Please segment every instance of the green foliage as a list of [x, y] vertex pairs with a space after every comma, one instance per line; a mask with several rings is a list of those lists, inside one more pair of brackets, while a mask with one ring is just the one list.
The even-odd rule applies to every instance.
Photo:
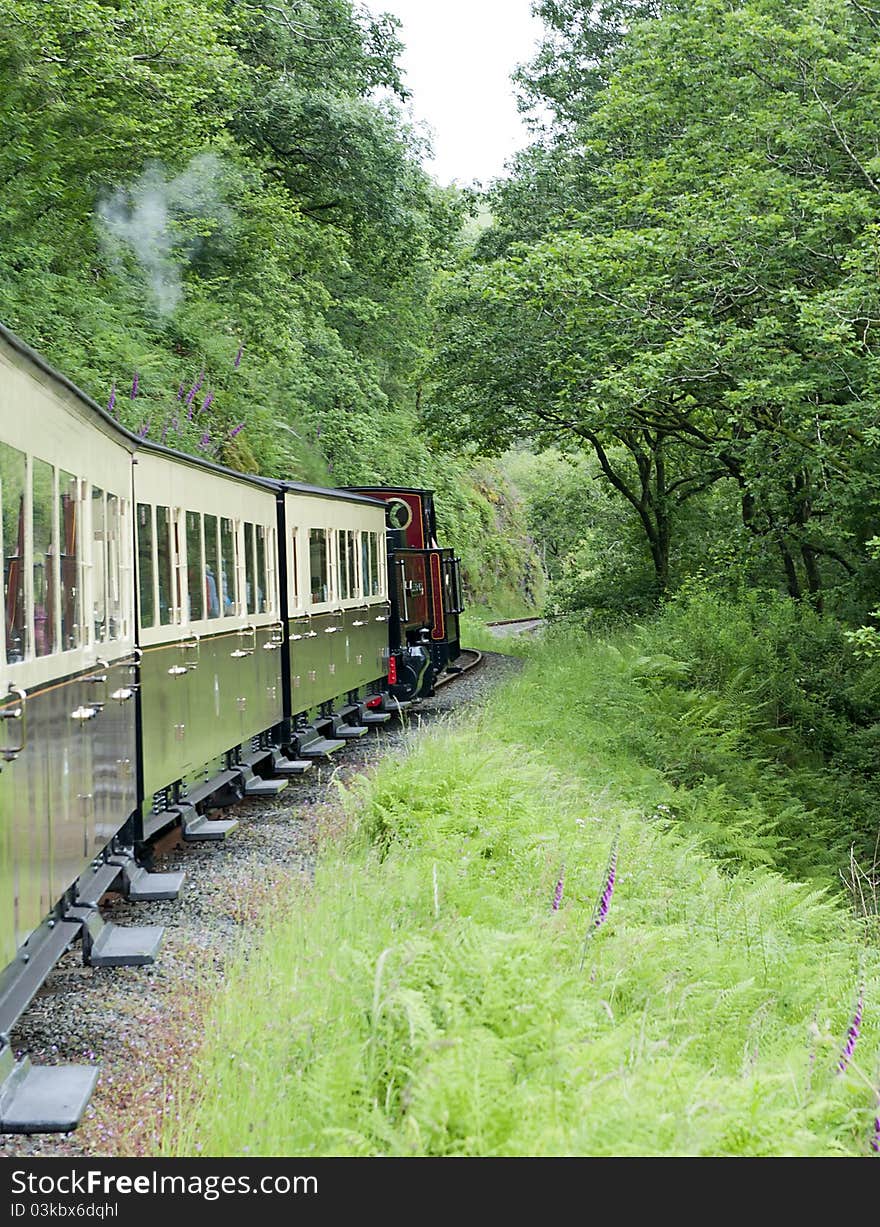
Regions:
[[833, 0], [620, 4], [567, 0], [540, 6], [550, 25], [549, 41], [525, 79], [529, 99], [548, 102], [553, 114], [543, 141], [514, 168], [513, 181], [493, 194], [499, 233], [484, 235], [473, 258], [446, 286], [428, 422], [441, 438], [500, 447], [522, 440], [592, 449], [615, 496], [630, 503], [650, 551], [658, 591], [671, 587], [675, 538], [688, 532], [687, 505], [719, 482], [739, 504], [745, 558], [765, 573], [775, 555], [776, 584], [821, 606], [825, 588], [849, 611], [864, 595], [854, 577], [866, 562], [864, 542], [877, 532], [877, 443], [876, 258], [880, 203], [873, 128], [880, 96], [876, 20], [866, 7]]
[[[262, 942], [240, 957], [208, 1021], [194, 1079], [177, 1090], [183, 1117], [169, 1123], [165, 1149], [170, 1154], [541, 1155], [867, 1155], [876, 1102], [872, 1084], [880, 1040], [875, 1013], [867, 1008], [859, 1043], [846, 1076], [835, 1071], [861, 982], [871, 1003], [880, 992], [876, 957], [862, 946], [866, 928], [826, 891], [794, 883], [765, 868], [719, 871], [705, 851], [696, 821], [685, 831], [671, 816], [683, 795], [626, 745], [627, 728], [645, 705], [647, 678], [680, 685], [683, 671], [671, 660], [640, 665], [637, 650], [557, 637], [539, 648], [526, 675], [500, 692], [491, 710], [455, 729], [434, 728], [345, 794], [353, 828], [344, 846], [325, 848], [313, 887], [274, 907]], [[608, 918], [585, 942], [615, 836], [619, 836], [618, 876]], [[752, 866], [762, 851], [756, 828], [734, 811], [726, 851], [739, 842]], [[555, 913], [550, 904], [564, 864], [563, 904]], [[718, 796], [710, 817], [721, 827], [729, 802]]]
[[429, 297], [435, 273], [449, 261], [469, 203], [459, 192], [434, 185], [418, 164], [423, 146], [402, 115], [396, 22], [343, 0], [315, 0], [307, 6], [263, 0], [88, 0], [74, 6], [60, 0], [11, 0], [0, 50], [0, 318], [128, 427], [172, 446], [249, 471], [330, 485], [391, 483], [436, 486], [446, 539], [463, 551], [470, 590], [485, 600], [510, 599], [534, 568], [523, 532], [501, 542], [496, 503], [466, 463], [430, 447], [420, 435], [414, 411], [434, 319]]

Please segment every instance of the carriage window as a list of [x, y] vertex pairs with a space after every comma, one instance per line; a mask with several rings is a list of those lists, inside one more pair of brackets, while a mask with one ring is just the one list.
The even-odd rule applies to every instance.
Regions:
[[140, 622], [142, 627], [152, 627], [155, 623], [155, 612], [153, 578], [153, 528], [152, 507], [146, 504], [138, 504], [137, 509], [138, 576], [139, 584], [139, 606]]
[[123, 618], [122, 559], [122, 503], [117, 495], [108, 494], [106, 504], [107, 599], [108, 635], [109, 640], [117, 640], [123, 637]]
[[172, 589], [172, 554], [171, 531], [171, 510], [167, 507], [157, 506], [156, 513], [157, 563], [158, 577], [159, 615], [160, 625], [172, 624], [174, 615]]
[[201, 515], [187, 510], [186, 520], [187, 579], [189, 604], [189, 620], [202, 620], [205, 616], [204, 609], [206, 587], [202, 562], [202, 534]]
[[357, 576], [357, 543], [355, 531], [347, 531], [343, 534], [347, 541], [348, 569], [348, 579], [349, 593], [351, 597], [359, 596]]
[[104, 492], [100, 488], [92, 487], [92, 553], [91, 562], [94, 641], [104, 640], [106, 634], [107, 610], [107, 570], [106, 547], [105, 506]]
[[268, 611], [276, 614], [280, 613], [279, 589], [278, 556], [276, 542], [278, 537], [275, 527], [268, 529], [266, 546], [267, 552]]
[[267, 594], [271, 593], [272, 588], [267, 576], [266, 559], [266, 527], [259, 524], [256, 528], [256, 558], [257, 590], [257, 602], [256, 613], [266, 613], [268, 606]]
[[361, 573], [362, 595], [365, 598], [370, 596], [370, 568], [368, 534], [363, 532], [361, 535]]
[[56, 552], [54, 540], [55, 510], [55, 468], [42, 460], [34, 459], [32, 474], [33, 587], [34, 615], [34, 647], [36, 656], [48, 655], [55, 650], [55, 613], [54, 604], [57, 587], [55, 574]]
[[342, 531], [338, 533], [339, 563], [339, 594], [341, 599], [347, 599], [351, 596], [349, 562], [349, 534]]
[[0, 498], [2, 502], [6, 659], [9, 664], [23, 660], [28, 649], [28, 640], [25, 611], [24, 554], [26, 460], [24, 453], [0, 442]]
[[254, 525], [245, 522], [244, 527], [245, 557], [245, 582], [246, 612], [255, 613], [257, 609], [257, 588], [255, 568], [254, 535]]
[[234, 525], [231, 519], [221, 518], [220, 525], [221, 557], [221, 576], [220, 597], [223, 616], [233, 616], [236, 611], [235, 555], [234, 534]]
[[379, 568], [378, 533], [369, 533], [370, 581], [369, 594], [373, 596], [379, 595], [381, 586]]
[[299, 604], [298, 544], [298, 530], [294, 527], [291, 531], [291, 560], [289, 582], [289, 589], [291, 601], [291, 608], [297, 608]]
[[207, 606], [207, 617], [211, 619], [220, 617], [220, 602], [219, 577], [220, 571], [218, 541], [218, 525], [216, 516], [206, 515], [204, 519], [205, 559], [205, 595]]
[[310, 590], [312, 603], [321, 603], [329, 600], [329, 582], [327, 548], [327, 532], [323, 529], [311, 529], [309, 535], [310, 559]]
[[[63, 470], [59, 475], [59, 538], [62, 544], [60, 559], [61, 629], [61, 651], [78, 648], [81, 643], [81, 586], [78, 571], [78, 479]], [[150, 583], [153, 575], [150, 569]]]

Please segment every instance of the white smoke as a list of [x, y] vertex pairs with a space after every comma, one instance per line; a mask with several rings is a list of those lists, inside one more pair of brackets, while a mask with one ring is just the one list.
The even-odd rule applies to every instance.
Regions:
[[195, 235], [192, 223], [207, 223], [211, 232], [228, 229], [234, 217], [224, 198], [229, 190], [229, 176], [219, 158], [209, 152], [193, 158], [183, 172], [169, 180], [160, 164], [151, 162], [134, 183], [100, 200], [97, 206], [98, 230], [105, 253], [117, 269], [121, 264], [121, 251], [126, 248], [134, 254], [143, 273], [158, 314], [164, 318], [176, 309], [183, 295], [182, 268], [197, 252], [203, 241], [203, 235]]

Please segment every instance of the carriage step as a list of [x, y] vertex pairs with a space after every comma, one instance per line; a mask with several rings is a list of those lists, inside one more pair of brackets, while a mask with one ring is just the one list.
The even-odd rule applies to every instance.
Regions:
[[90, 965], [98, 967], [138, 966], [154, 963], [164, 932], [164, 926], [157, 925], [128, 927], [105, 923], [95, 939], [86, 959]]
[[130, 901], [141, 902], [172, 900], [177, 899], [185, 878], [185, 872], [152, 873], [141, 867], [136, 867], [128, 876], [128, 889], [127, 896]]
[[[250, 765], [239, 766], [239, 777], [246, 796], [266, 796], [275, 795], [287, 787], [287, 780], [280, 780], [264, 779], [256, 774]], [[269, 757], [267, 752], [263, 757]]]
[[68, 1132], [77, 1127], [92, 1094], [99, 1074], [99, 1066], [33, 1066], [27, 1058], [16, 1063], [9, 1049], [0, 1052], [0, 1132], [28, 1133]]
[[120, 876], [122, 869], [121, 864], [110, 862], [104, 862], [96, 869], [84, 875], [77, 881], [76, 890], [76, 899], [77, 905], [96, 906], [104, 894], [109, 891]]
[[280, 756], [274, 760], [272, 770], [274, 774], [285, 776], [303, 775], [311, 770], [313, 766], [312, 762], [305, 760], [296, 760], [288, 759], [284, 756]]
[[388, 712], [376, 712], [370, 711], [363, 714], [361, 718], [363, 725], [370, 726], [384, 724], [390, 722], [392, 715]]
[[245, 786], [245, 794], [248, 796], [263, 796], [276, 795], [286, 788], [288, 781], [284, 779], [274, 780], [267, 780], [254, 775], [254, 778], [248, 781]]
[[368, 733], [368, 727], [361, 725], [356, 725], [342, 724], [337, 726], [335, 733], [335, 737], [347, 740], [359, 739]]
[[221, 840], [234, 831], [238, 825], [238, 819], [211, 820], [198, 814], [196, 817], [182, 824], [182, 835], [185, 842], [216, 841]]
[[346, 720], [353, 716], [358, 718], [360, 714], [360, 705], [352, 703], [342, 706], [335, 714], [336, 718]]
[[346, 744], [344, 740], [336, 739], [323, 739], [319, 738], [301, 747], [299, 753], [306, 758], [311, 758], [326, 757], [340, 749]]

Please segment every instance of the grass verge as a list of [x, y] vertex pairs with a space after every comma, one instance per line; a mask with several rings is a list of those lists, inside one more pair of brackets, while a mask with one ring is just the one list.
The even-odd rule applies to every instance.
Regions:
[[[711, 856], [697, 822], [681, 823], [682, 791], [646, 762], [630, 724], [644, 707], [637, 649], [570, 639], [535, 646], [524, 676], [505, 686], [479, 716], [431, 730], [342, 796], [350, 817], [347, 835], [324, 849], [312, 889], [279, 901], [256, 947], [239, 955], [211, 1014], [193, 1085], [177, 1101], [187, 1106], [165, 1135], [164, 1153], [227, 1155], [495, 1155], [870, 1154], [876, 1108], [880, 975], [867, 927], [829, 887], [795, 882], [746, 858], [747, 869]], [[613, 847], [617, 849], [615, 887], [602, 925], [597, 918]], [[851, 1056], [843, 1057], [855, 1013], [857, 1037]]]

